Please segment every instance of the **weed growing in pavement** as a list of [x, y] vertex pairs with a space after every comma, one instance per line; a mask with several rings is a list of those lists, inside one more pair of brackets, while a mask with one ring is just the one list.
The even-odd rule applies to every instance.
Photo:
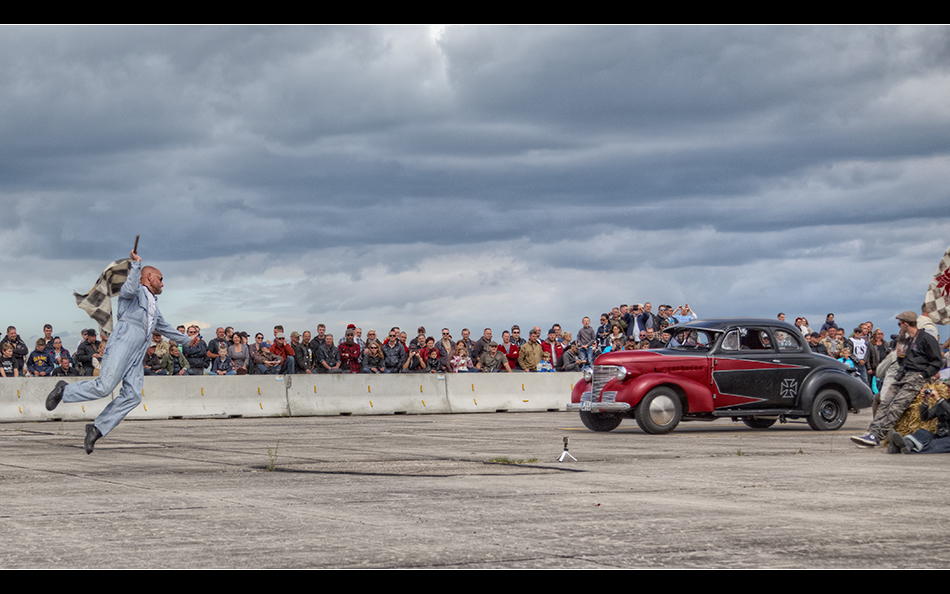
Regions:
[[278, 453], [279, 443], [280, 439], [272, 450], [268, 445], [267, 449], [269, 461], [268, 460], [267, 469], [269, 471], [274, 471], [276, 466]]

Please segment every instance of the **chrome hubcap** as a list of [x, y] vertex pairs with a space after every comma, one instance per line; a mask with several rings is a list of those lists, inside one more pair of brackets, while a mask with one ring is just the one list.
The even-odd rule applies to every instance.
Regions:
[[671, 398], [667, 396], [659, 396], [650, 403], [649, 411], [651, 420], [659, 426], [663, 426], [668, 424], [673, 420], [675, 412], [675, 404]]

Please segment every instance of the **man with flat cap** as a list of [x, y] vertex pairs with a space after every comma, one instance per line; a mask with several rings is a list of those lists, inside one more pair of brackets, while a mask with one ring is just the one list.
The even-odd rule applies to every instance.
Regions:
[[58, 382], [46, 399], [46, 410], [54, 410], [61, 401], [69, 403], [100, 399], [110, 395], [121, 381], [120, 396], [108, 404], [93, 424], [86, 425], [85, 450], [87, 454], [92, 453], [96, 441], [110, 432], [130, 412], [141, 402], [144, 379], [143, 358], [152, 340], [153, 331], [158, 332], [177, 343], [196, 345], [199, 336], [189, 337], [180, 333], [165, 321], [157, 305], [157, 296], [162, 293], [163, 277], [159, 269], [149, 266], [142, 267], [140, 257], [134, 249], [130, 254], [132, 262], [127, 279], [120, 290], [117, 306], [117, 323], [104, 351], [99, 378], [94, 380], [68, 384], [64, 381]]
[[923, 387], [942, 367], [941, 351], [936, 339], [928, 333], [917, 328], [917, 314], [912, 311], [906, 311], [896, 316], [902, 335], [906, 334], [908, 338], [906, 345], [900, 344], [897, 352], [900, 367], [895, 381], [888, 389], [887, 394], [882, 394], [880, 404], [866, 434], [859, 436], [852, 436], [851, 440], [859, 447], [872, 448], [880, 445], [882, 441]]

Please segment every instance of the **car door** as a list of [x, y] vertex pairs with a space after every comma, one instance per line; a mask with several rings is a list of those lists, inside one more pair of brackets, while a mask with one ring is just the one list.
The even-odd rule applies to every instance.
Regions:
[[799, 390], [809, 370], [798, 357], [805, 354], [800, 341], [788, 331], [781, 330], [781, 334], [768, 327], [751, 325], [732, 328], [724, 336], [713, 358], [712, 369], [712, 381], [715, 394], [715, 409], [732, 408], [743, 410], [776, 409], [792, 409], [797, 407]]

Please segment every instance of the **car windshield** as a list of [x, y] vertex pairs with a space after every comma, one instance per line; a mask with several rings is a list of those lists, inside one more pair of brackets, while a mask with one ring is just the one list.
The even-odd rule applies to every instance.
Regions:
[[706, 330], [696, 329], [690, 329], [677, 332], [672, 336], [666, 348], [678, 350], [693, 350], [708, 351], [717, 339], [718, 333]]

